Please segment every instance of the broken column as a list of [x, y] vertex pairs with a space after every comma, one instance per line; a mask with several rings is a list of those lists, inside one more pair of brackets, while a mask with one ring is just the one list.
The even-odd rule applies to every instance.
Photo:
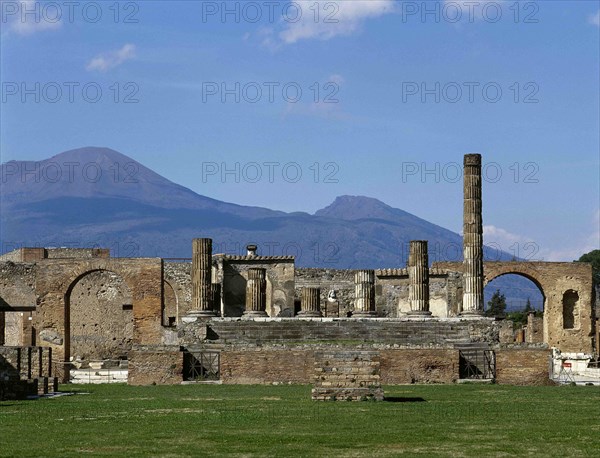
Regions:
[[212, 239], [208, 238], [200, 238], [198, 239], [193, 239], [192, 268], [192, 306], [191, 315], [204, 316], [215, 316], [213, 308], [211, 279], [212, 269]]
[[301, 311], [299, 312], [299, 316], [306, 317], [323, 317], [320, 308], [320, 288], [308, 287], [302, 288], [301, 307]]
[[246, 287], [246, 306], [243, 315], [247, 317], [266, 317], [266, 269], [262, 268], [250, 268], [247, 273], [248, 277]]
[[375, 302], [375, 287], [374, 283], [375, 275], [374, 270], [359, 270], [355, 272], [355, 308], [352, 316], [360, 318], [363, 317], [372, 317], [376, 315]]
[[429, 279], [428, 256], [428, 241], [410, 241], [410, 247], [408, 263], [409, 287], [409, 294], [410, 310], [409, 315], [426, 317], [431, 315], [429, 308]]
[[462, 315], [482, 315], [484, 303], [483, 294], [483, 239], [482, 216], [482, 191], [481, 168], [481, 154], [466, 154], [464, 158], [464, 197], [463, 220], [463, 296]]

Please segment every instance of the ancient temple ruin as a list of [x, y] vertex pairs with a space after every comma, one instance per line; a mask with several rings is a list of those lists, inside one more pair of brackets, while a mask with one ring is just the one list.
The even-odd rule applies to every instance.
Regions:
[[[464, 157], [464, 262], [428, 262], [428, 241], [411, 241], [408, 265], [372, 270], [347, 270], [296, 268], [293, 256], [260, 256], [260, 247], [250, 245], [245, 256], [213, 253], [211, 238], [193, 239], [191, 261], [154, 258], [112, 258], [104, 249], [22, 248], [0, 256], [0, 373], [5, 380], [23, 383], [37, 378], [43, 386], [52, 386], [55, 377], [62, 382], [75, 381], [83, 369], [102, 377], [103, 371], [119, 374], [131, 384], [228, 383], [315, 383], [317, 396], [328, 397], [337, 387], [345, 398], [381, 397], [380, 384], [421, 383], [451, 383], [466, 379], [487, 379], [510, 384], [548, 384], [550, 359], [558, 350], [563, 355], [579, 355], [582, 361], [598, 356], [598, 311], [594, 304], [591, 264], [562, 262], [487, 262], [483, 260], [481, 156], [473, 153]], [[504, 274], [519, 274], [533, 281], [544, 294], [544, 319], [531, 317], [524, 336], [510, 322], [483, 317], [483, 290], [486, 283]], [[343, 368], [355, 360], [366, 377], [335, 378], [341, 386], [324, 385], [327, 359]], [[352, 395], [350, 382], [374, 386], [373, 392]]]

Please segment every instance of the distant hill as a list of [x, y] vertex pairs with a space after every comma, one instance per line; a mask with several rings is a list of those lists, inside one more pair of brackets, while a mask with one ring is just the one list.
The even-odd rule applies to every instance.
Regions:
[[[396, 267], [405, 265], [410, 239], [425, 239], [429, 241], [431, 260], [460, 260], [462, 240], [460, 235], [375, 199], [361, 196], [340, 196], [331, 204], [312, 215], [300, 212], [290, 213], [223, 202], [198, 194], [163, 177], [131, 158], [108, 148], [88, 147], [67, 151], [42, 161], [11, 161], [0, 165], [0, 237], [3, 252], [22, 246], [98, 246], [111, 248], [113, 256], [144, 256], [170, 258], [191, 256], [191, 239], [195, 237], [212, 237], [215, 251], [236, 254], [243, 254], [247, 243], [259, 244], [259, 255], [296, 255], [298, 266], [326, 267], [342, 269]], [[495, 259], [511, 260], [511, 255], [486, 248], [485, 253]]]

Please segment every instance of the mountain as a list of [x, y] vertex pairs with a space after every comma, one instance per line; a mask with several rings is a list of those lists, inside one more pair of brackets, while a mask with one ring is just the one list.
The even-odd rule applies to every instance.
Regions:
[[[407, 258], [409, 240], [424, 239], [429, 241], [430, 261], [461, 259], [462, 236], [399, 209], [393, 208], [376, 199], [359, 196], [340, 196], [331, 204], [312, 215], [300, 212], [288, 213], [257, 207], [242, 206], [202, 196], [163, 177], [129, 157], [108, 148], [87, 147], [64, 152], [43, 161], [11, 161], [0, 165], [0, 238], [3, 253], [21, 246], [97, 246], [111, 248], [113, 256], [145, 256], [170, 258], [191, 256], [191, 239], [197, 237], [212, 237], [215, 252], [243, 254], [247, 243], [257, 243], [261, 255], [295, 255], [297, 266], [340, 268], [375, 268], [404, 266]], [[510, 255], [485, 248], [485, 254], [496, 259], [511, 259]]]
[[246, 207], [223, 202], [200, 195], [161, 176], [131, 158], [109, 148], [88, 147], [68, 151], [41, 161], [11, 161], [0, 165], [2, 203], [6, 205], [42, 202], [64, 198], [112, 198], [129, 200], [157, 208], [168, 209], [213, 210], [247, 217], [275, 216], [283, 213], [256, 207]]

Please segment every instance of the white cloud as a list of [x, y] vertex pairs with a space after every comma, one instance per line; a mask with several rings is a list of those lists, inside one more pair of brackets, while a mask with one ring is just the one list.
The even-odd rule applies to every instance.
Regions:
[[301, 14], [287, 12], [275, 28], [263, 28], [257, 33], [262, 45], [272, 50], [276, 50], [285, 45], [293, 44], [303, 40], [311, 39], [328, 40], [334, 37], [350, 35], [358, 31], [366, 20], [395, 12], [395, 0], [354, 0], [350, 1], [310, 0], [301, 0], [294, 2]]
[[520, 243], [528, 241], [527, 237], [517, 234], [512, 233], [502, 228], [491, 225], [484, 225], [483, 228], [484, 239], [486, 244], [493, 243], [497, 243], [501, 246], [503, 250], [507, 251], [509, 245], [516, 243]]
[[[275, 36], [273, 28], [267, 27], [263, 27], [258, 30], [257, 35], [261, 42], [261, 45], [271, 50], [271, 51], [275, 51], [281, 47], [281, 44], [277, 40]], [[251, 34], [247, 34], [244, 38], [246, 42], [250, 37]]]
[[118, 66], [129, 60], [134, 59], [136, 47], [132, 44], [125, 44], [121, 49], [96, 56], [86, 65], [86, 70], [91, 71], [98, 71], [105, 72]]
[[60, 6], [43, 8], [42, 2], [31, 0], [10, 1], [2, 0], [0, 2], [5, 4], [0, 6], [2, 6], [2, 25], [6, 27], [6, 32], [13, 32], [19, 35], [25, 36], [44, 31], [50, 31], [59, 29], [62, 25], [61, 18], [62, 14], [60, 10]]
[[531, 260], [535, 260], [539, 259], [539, 247], [531, 238], [510, 232], [502, 228], [492, 225], [483, 225], [484, 244], [496, 250], [512, 254], [516, 257]]
[[488, 225], [483, 227], [485, 245], [500, 249], [506, 252], [515, 254], [517, 257], [532, 260], [555, 262], [562, 261], [567, 263], [579, 258], [583, 254], [596, 249], [600, 249], [600, 210], [597, 210], [593, 216], [589, 221], [591, 227], [591, 231], [581, 236], [574, 234], [570, 237], [566, 238], [562, 245], [551, 248], [540, 246], [530, 237], [512, 233], [501, 228], [492, 225]]
[[593, 25], [600, 27], [600, 10], [594, 14], [593, 14], [588, 17], [588, 22]]

